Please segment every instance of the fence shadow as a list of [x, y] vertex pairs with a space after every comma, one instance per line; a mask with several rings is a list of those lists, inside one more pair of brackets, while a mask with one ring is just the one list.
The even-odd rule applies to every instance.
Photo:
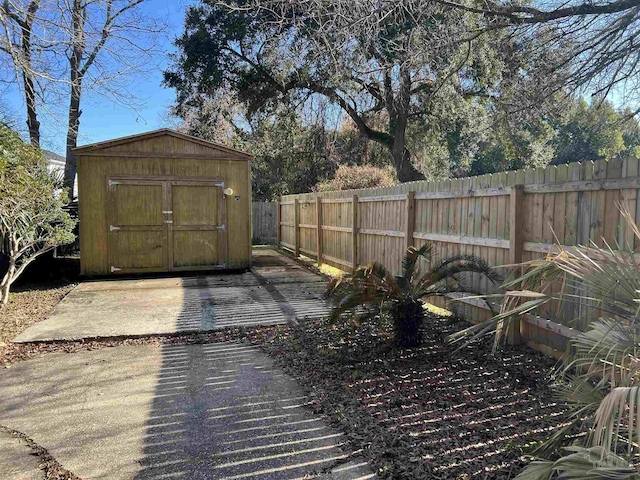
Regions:
[[[314, 415], [306, 405], [308, 401], [295, 382], [275, 368], [271, 360], [255, 347], [235, 342], [188, 345], [166, 345], [162, 347], [162, 363], [147, 425], [141, 470], [135, 478], [139, 480], [169, 478], [233, 480], [238, 479], [292, 479], [319, 472], [348, 457], [342, 448], [345, 441], [343, 434], [332, 429], [318, 415]], [[289, 301], [287, 296], [260, 274], [251, 273], [255, 280], [254, 285], [244, 286], [245, 291], [235, 301], [240, 305], [230, 314], [256, 316], [265, 322], [295, 316], [301, 305]], [[185, 296], [182, 321], [217, 323], [221, 304], [212, 305], [202, 293], [207, 281], [204, 277], [196, 281], [200, 288]], [[199, 319], [193, 304], [199, 301], [204, 304]], [[361, 475], [363, 466], [359, 465], [351, 478], [369, 478]]]

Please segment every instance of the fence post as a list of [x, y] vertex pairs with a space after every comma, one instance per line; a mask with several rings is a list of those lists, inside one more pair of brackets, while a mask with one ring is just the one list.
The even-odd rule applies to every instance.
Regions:
[[322, 207], [321, 198], [319, 195], [316, 199], [316, 206], [317, 228], [317, 235], [316, 239], [317, 243], [317, 262], [319, 267], [322, 263]]
[[280, 202], [281, 198], [279, 195], [276, 200], [276, 236], [277, 242], [276, 244], [278, 248], [280, 248], [281, 240], [281, 206]]
[[[524, 219], [523, 211], [524, 203], [524, 185], [516, 185], [511, 188], [510, 197], [510, 233], [509, 256], [509, 263], [513, 265], [521, 263], [524, 244], [524, 227], [523, 223]], [[517, 321], [511, 321], [506, 333], [506, 340], [509, 345], [517, 345], [521, 343], [521, 331], [522, 317]]]
[[352, 248], [353, 270], [357, 269], [358, 261], [358, 195], [353, 195], [352, 202]]
[[405, 232], [406, 248], [413, 246], [413, 236], [415, 229], [415, 191], [410, 191], [407, 193], [406, 204], [406, 223]]
[[294, 244], [294, 253], [297, 258], [300, 254], [299, 248], [300, 246], [300, 241], [299, 218], [299, 202], [296, 197], [294, 200], [294, 235], [295, 239]]

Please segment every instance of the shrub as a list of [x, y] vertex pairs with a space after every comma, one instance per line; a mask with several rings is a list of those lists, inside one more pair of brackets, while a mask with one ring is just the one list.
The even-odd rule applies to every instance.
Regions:
[[330, 180], [316, 184], [313, 191], [333, 191], [357, 189], [383, 187], [391, 186], [397, 183], [394, 174], [389, 170], [368, 165], [360, 166], [352, 166], [340, 165], [337, 170], [334, 177]]
[[[522, 314], [536, 311], [552, 301], [574, 302], [591, 305], [591, 309], [582, 309], [584, 316], [599, 312], [598, 318], [592, 321], [587, 331], [579, 334], [570, 340], [563, 366], [552, 372], [557, 398], [570, 407], [565, 425], [534, 451], [536, 459], [516, 478], [522, 480], [546, 480], [556, 478], [587, 479], [640, 479], [640, 323], [640, 272], [634, 252], [617, 251], [592, 245], [591, 247], [574, 247], [549, 256], [545, 260], [523, 264], [524, 274], [505, 285], [509, 290], [505, 293], [500, 314], [487, 322], [470, 328], [455, 335], [452, 339], [472, 341], [482, 336], [495, 333], [496, 345], [505, 329]], [[623, 211], [624, 218], [640, 242], [640, 232], [628, 212]], [[557, 284], [571, 286], [571, 291], [558, 290]]]
[[8, 268], [0, 284], [0, 296], [2, 304], [7, 304], [10, 287], [32, 261], [37, 257], [61, 244], [71, 243], [74, 239], [72, 231], [75, 223], [62, 208], [67, 200], [66, 192], [62, 189], [60, 179], [49, 173], [47, 163], [41, 151], [22, 142], [17, 134], [5, 126], [0, 126], [0, 246], [8, 258]]
[[[392, 322], [396, 340], [402, 347], [411, 347], [420, 344], [420, 328], [425, 318], [424, 301], [435, 296], [444, 296], [454, 292], [475, 293], [464, 284], [462, 276], [468, 273], [476, 273], [484, 275], [493, 281], [498, 281], [500, 277], [485, 261], [472, 255], [456, 255], [431, 264], [431, 244], [426, 244], [418, 249], [412, 247], [408, 248], [402, 263], [402, 276], [395, 276], [388, 272], [384, 266], [376, 262], [364, 267], [359, 267], [353, 274], [332, 280], [328, 288], [328, 294], [336, 301], [331, 317], [335, 322], [344, 312], [352, 315], [360, 322], [388, 315]], [[420, 258], [425, 258], [431, 266], [422, 274], [418, 263]]]

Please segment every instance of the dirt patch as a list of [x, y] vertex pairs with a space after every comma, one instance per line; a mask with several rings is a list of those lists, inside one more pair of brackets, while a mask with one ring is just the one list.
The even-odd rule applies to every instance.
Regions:
[[0, 353], [6, 347], [8, 342], [31, 325], [44, 319], [54, 307], [76, 284], [66, 283], [50, 283], [36, 285], [24, 286], [11, 293], [8, 304], [0, 307]]
[[444, 342], [445, 335], [464, 326], [446, 319], [432, 319], [424, 334], [425, 342], [419, 349], [399, 350], [379, 332], [371, 330], [349, 336], [318, 321], [304, 321], [288, 330], [283, 330], [263, 344], [264, 349], [277, 360], [280, 366], [297, 379], [312, 398], [315, 410], [328, 416], [334, 424], [348, 435], [352, 449], [365, 455], [382, 478], [503, 479], [512, 478], [525, 464], [524, 454], [535, 442], [545, 438], [561, 424], [564, 407], [553, 400], [546, 377], [554, 361], [526, 347], [507, 349], [492, 358], [488, 344], [457, 351]]

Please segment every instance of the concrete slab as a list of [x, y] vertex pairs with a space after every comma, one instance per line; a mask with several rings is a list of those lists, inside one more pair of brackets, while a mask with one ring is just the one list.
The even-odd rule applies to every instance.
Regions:
[[14, 436], [7, 432], [0, 431], [0, 478], [4, 479], [19, 480], [42, 480], [46, 477], [44, 473], [39, 467], [39, 459], [34, 453], [29, 445], [22, 439]]
[[[178, 346], [124, 346], [83, 353], [52, 355], [21, 363], [0, 373], [0, 423], [23, 432], [49, 451], [63, 466], [83, 478], [136, 479], [172, 478], [233, 480], [248, 479], [294, 479], [316, 474], [345, 458], [344, 437], [304, 406], [307, 400], [294, 381], [276, 368], [270, 359], [254, 347], [232, 342]], [[371, 470], [362, 461], [336, 467], [332, 478], [350, 480], [372, 478]]]
[[136, 336], [207, 331], [232, 326], [244, 326], [286, 323], [292, 319], [305, 317], [316, 318], [327, 315], [328, 309], [324, 298], [325, 282], [322, 277], [309, 271], [290, 259], [272, 250], [259, 249], [254, 252], [254, 266], [251, 272], [193, 276], [95, 281], [81, 283], [58, 304], [48, 318], [35, 324], [15, 338], [14, 342], [26, 342], [121, 336]]

